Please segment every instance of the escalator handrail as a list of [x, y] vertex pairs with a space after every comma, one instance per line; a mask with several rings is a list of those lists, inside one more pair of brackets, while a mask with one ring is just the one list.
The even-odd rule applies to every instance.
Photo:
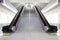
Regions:
[[11, 27], [16, 25], [18, 19], [24, 7], [23, 5], [21, 8], [21, 9], [18, 10], [18, 12], [13, 19], [9, 26], [11, 29]]
[[49, 25], [50, 27], [50, 25], [44, 16], [41, 11], [38, 10], [37, 6], [35, 6], [36, 9], [39, 14], [39, 15], [43, 22], [46, 27], [47, 25], [50, 29]]

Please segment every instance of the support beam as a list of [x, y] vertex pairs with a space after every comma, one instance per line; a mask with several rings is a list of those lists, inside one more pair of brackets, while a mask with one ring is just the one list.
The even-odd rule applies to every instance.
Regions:
[[58, 5], [58, 0], [52, 0], [47, 4], [48, 5], [44, 7], [41, 11], [43, 13], [44, 13], [50, 10], [56, 6]]
[[12, 12], [17, 13], [19, 11], [7, 0], [3, 0], [3, 1], [2, 5], [12, 11]]

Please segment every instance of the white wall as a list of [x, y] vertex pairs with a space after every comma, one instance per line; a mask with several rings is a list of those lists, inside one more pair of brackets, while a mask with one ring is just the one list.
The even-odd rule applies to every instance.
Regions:
[[40, 11], [43, 13], [44, 13], [52, 9], [56, 6], [58, 5], [58, 1], [56, 0], [52, 0]]
[[15, 15], [18, 11], [8, 0], [3, 0], [4, 2], [0, 4], [0, 24], [5, 23], [11, 23], [11, 22]]
[[11, 3], [18, 11], [20, 7], [23, 6], [22, 4], [18, 3]]
[[9, 23], [11, 22], [16, 13], [13, 12], [4, 7], [5, 6], [0, 5], [0, 24]]
[[35, 5], [39, 7], [40, 7], [39, 10], [40, 8], [42, 9], [49, 3], [39, 3]]
[[11, 11], [15, 13], [19, 12], [18, 11], [9, 1], [10, 0], [3, 0], [4, 2], [3, 1], [2, 5], [7, 8]]
[[50, 24], [58, 24], [58, 14], [54, 13], [55, 14], [47, 14], [49, 15], [45, 14], [45, 16], [46, 18]]
[[60, 25], [60, 4], [59, 2], [57, 13], [58, 11], [58, 20], [59, 18], [58, 22]]
[[[60, 6], [59, 5], [57, 6], [51, 10], [47, 12], [44, 14], [47, 19], [49, 23], [55, 24], [59, 24], [60, 21], [59, 18], [60, 20], [60, 17], [58, 17], [60, 13]], [[58, 20], [59, 20], [59, 21], [58, 21]]]

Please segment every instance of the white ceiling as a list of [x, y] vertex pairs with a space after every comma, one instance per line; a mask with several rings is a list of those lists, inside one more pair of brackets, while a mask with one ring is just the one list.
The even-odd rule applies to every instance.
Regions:
[[10, 2], [15, 3], [47, 3], [51, 0], [9, 0]]

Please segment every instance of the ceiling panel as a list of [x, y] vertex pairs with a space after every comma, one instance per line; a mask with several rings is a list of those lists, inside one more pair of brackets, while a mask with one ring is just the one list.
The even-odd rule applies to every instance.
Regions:
[[8, 0], [11, 2], [16, 3], [20, 2], [18, 3], [47, 3], [51, 0]]

